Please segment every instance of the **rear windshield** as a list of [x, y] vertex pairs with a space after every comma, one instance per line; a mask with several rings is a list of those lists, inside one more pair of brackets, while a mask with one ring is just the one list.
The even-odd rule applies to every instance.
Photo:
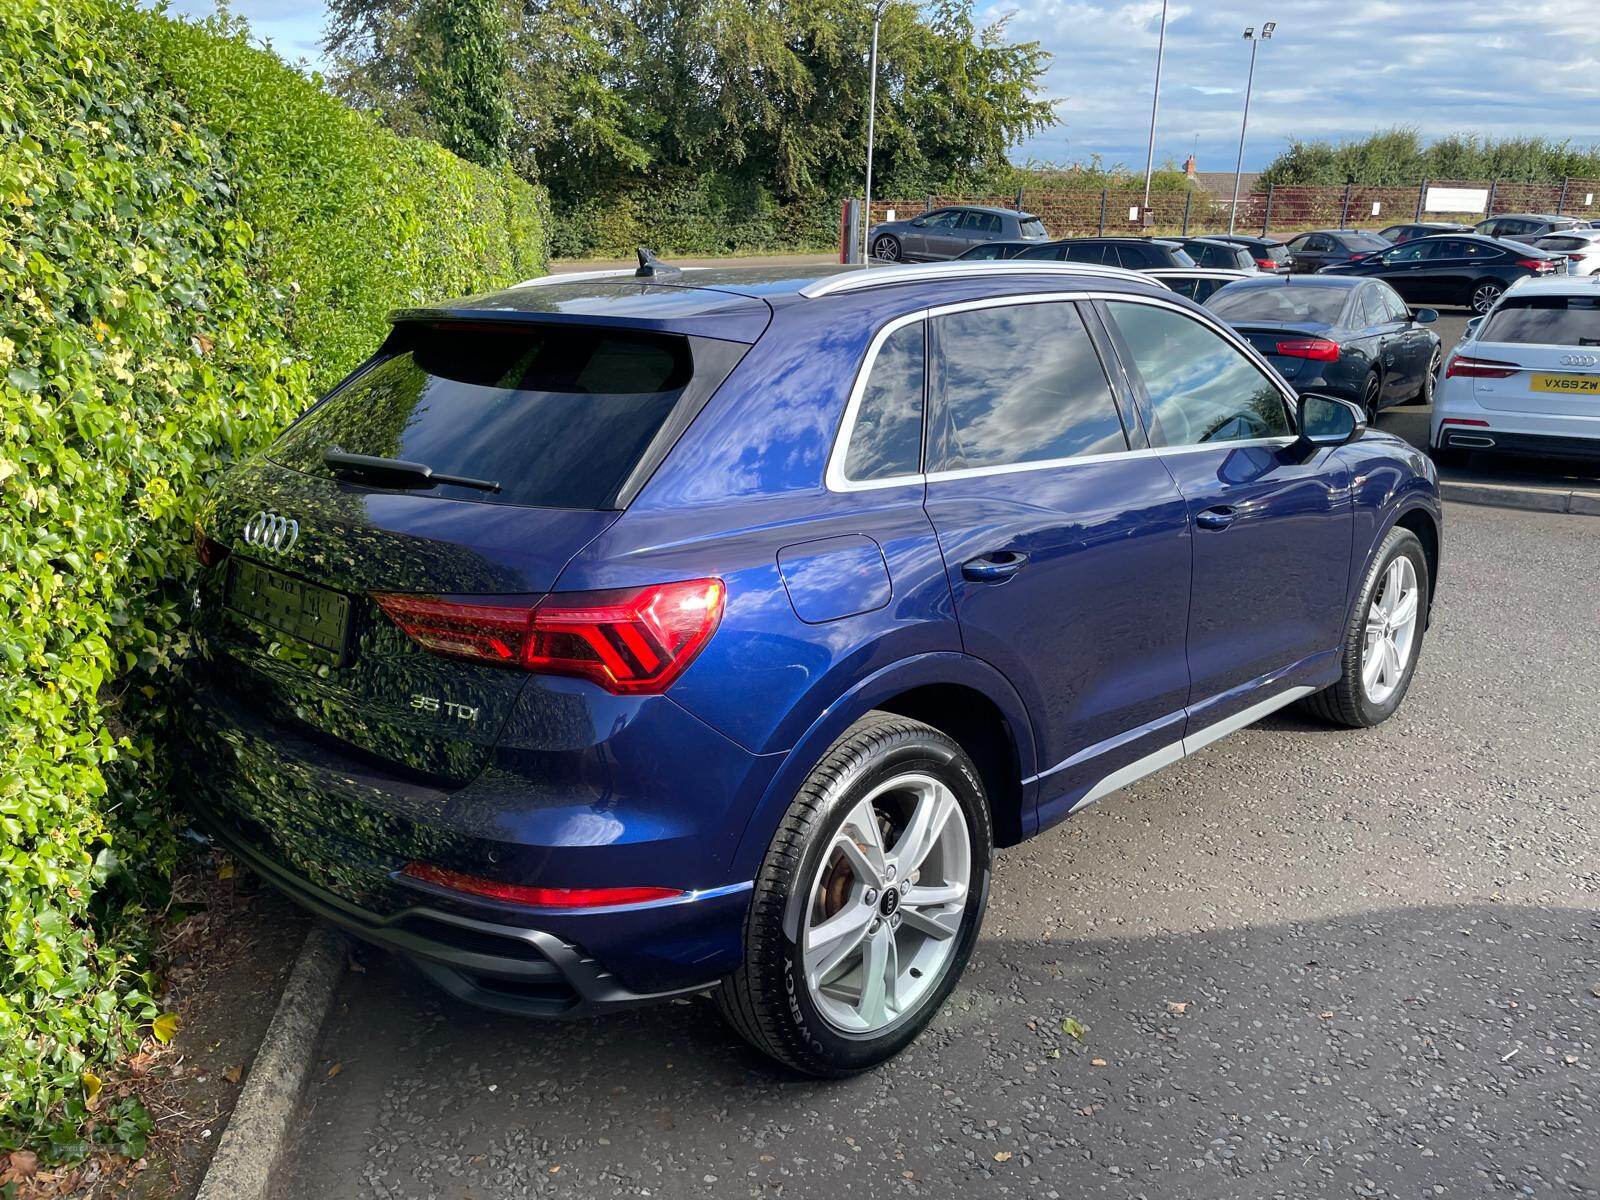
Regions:
[[1366, 234], [1355, 234], [1353, 235], [1344, 235], [1344, 243], [1350, 250], [1370, 252], [1388, 248], [1392, 243], [1380, 237]]
[[1483, 342], [1576, 346], [1600, 346], [1600, 296], [1541, 296], [1504, 301], [1489, 318], [1478, 337]]
[[691, 340], [682, 336], [567, 325], [521, 327], [413, 324], [399, 327], [376, 361], [289, 429], [268, 453], [274, 462], [305, 473], [331, 475], [322, 458], [328, 450], [420, 462], [437, 472], [499, 482], [498, 493], [444, 484], [427, 494], [488, 503], [586, 509], [613, 508], [625, 484], [696, 380]]
[[1286, 245], [1282, 243], [1276, 243], [1267, 248], [1267, 255], [1274, 263], [1287, 263], [1290, 259], [1290, 253]]
[[1564, 252], [1581, 251], [1589, 248], [1591, 244], [1587, 239], [1576, 237], [1546, 237], [1539, 240], [1537, 244], [1539, 248], [1549, 251], [1559, 251]]
[[1225, 288], [1206, 301], [1206, 307], [1230, 323], [1252, 322], [1336, 324], [1350, 294], [1348, 289], [1286, 283], [1280, 286]]
[[1046, 231], [1042, 221], [1037, 217], [1023, 219], [1020, 223], [1020, 233], [1023, 238], [1042, 238], [1046, 236]]

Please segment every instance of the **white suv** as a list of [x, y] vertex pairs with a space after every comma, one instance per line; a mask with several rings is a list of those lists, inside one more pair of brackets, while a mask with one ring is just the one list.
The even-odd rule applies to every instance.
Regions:
[[1446, 463], [1476, 450], [1600, 459], [1600, 276], [1528, 278], [1509, 289], [1485, 316], [1474, 321], [1446, 363], [1435, 394], [1429, 443], [1437, 460]]

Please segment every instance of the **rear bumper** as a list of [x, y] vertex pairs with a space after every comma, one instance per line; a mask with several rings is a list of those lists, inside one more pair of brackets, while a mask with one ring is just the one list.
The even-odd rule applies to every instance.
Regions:
[[[1483, 407], [1471, 389], [1471, 379], [1443, 379], [1436, 393], [1429, 440], [1431, 448], [1582, 459], [1600, 459], [1600, 409], [1593, 415], [1550, 413]], [[1454, 425], [1453, 420], [1471, 423]]]
[[1463, 451], [1500, 453], [1531, 456], [1542, 456], [1600, 461], [1600, 437], [1593, 438], [1504, 432], [1488, 428], [1446, 425], [1442, 427], [1435, 441], [1435, 448]]
[[[421, 902], [385, 916], [369, 912], [283, 868], [217, 816], [202, 811], [195, 814], [201, 827], [250, 869], [299, 905], [367, 943], [389, 950], [411, 962], [432, 982], [460, 1000], [479, 1007], [525, 1017], [571, 1019], [655, 1002], [708, 989], [727, 971], [706, 974], [703, 979], [657, 991], [636, 991], [626, 986], [586, 949], [546, 930], [501, 923]], [[708, 919], [740, 925], [751, 885], [744, 883], [655, 908], [673, 920], [681, 918], [691, 926]]]

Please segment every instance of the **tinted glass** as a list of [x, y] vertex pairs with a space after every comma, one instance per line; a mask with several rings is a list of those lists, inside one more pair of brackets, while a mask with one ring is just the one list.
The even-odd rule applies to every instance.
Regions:
[[1542, 296], [1519, 300], [1508, 298], [1491, 315], [1479, 332], [1478, 340], [1488, 342], [1576, 346], [1600, 346], [1600, 296]]
[[1336, 324], [1350, 294], [1349, 289], [1287, 282], [1276, 285], [1241, 287], [1222, 290], [1206, 304], [1209, 309], [1231, 324], [1254, 322], [1285, 323], [1310, 322]]
[[937, 449], [930, 448], [930, 471], [1038, 462], [1127, 449], [1127, 442], [1104, 370], [1074, 304], [1040, 303], [971, 310], [936, 318], [940, 359], [935, 395], [939, 398], [941, 420]]
[[1203, 302], [1229, 283], [1231, 280], [1210, 278], [1165, 278], [1161, 281], [1175, 292], [1197, 302]]
[[845, 472], [847, 479], [861, 481], [913, 474], [920, 472], [925, 368], [924, 325], [920, 321], [896, 330], [884, 341], [873, 364], [857, 414], [846, 459]]
[[[1184, 249], [1175, 247], [1167, 249], [1164, 253], [1158, 255], [1161, 261], [1160, 265], [1169, 265], [1183, 267], [1191, 267], [1197, 265], [1194, 259]], [[1154, 261], [1151, 265], [1157, 265]]]
[[1073, 243], [1066, 246], [1064, 256], [1067, 261], [1083, 263], [1119, 265], [1115, 256], [1114, 248], [1102, 243]]
[[1362, 288], [1357, 296], [1353, 316], [1353, 324], [1357, 327], [1368, 327], [1386, 324], [1389, 319], [1379, 298], [1373, 288]]
[[1380, 237], [1364, 234], [1345, 235], [1342, 239], [1347, 249], [1359, 252], [1371, 252], [1387, 248], [1390, 244], [1387, 240]]
[[1405, 302], [1393, 288], [1386, 284], [1378, 284], [1375, 289], [1380, 307], [1390, 321], [1409, 322], [1410, 316], [1409, 310]]
[[1024, 250], [1014, 257], [1025, 259], [1058, 260], [1064, 258], [1069, 247], [1057, 245], [1044, 245]]
[[925, 219], [925, 226], [932, 228], [952, 228], [959, 224], [962, 213], [958, 210], [942, 210], [929, 214]]
[[[1109, 301], [1109, 309], [1143, 383], [1166, 445], [1185, 445], [1242, 440], [1287, 435], [1291, 427], [1281, 392], [1240, 350], [1200, 322], [1161, 306]], [[1213, 308], [1230, 294], [1225, 291], [1213, 298]], [[1271, 295], [1291, 289], [1251, 289]]]
[[1463, 239], [1441, 238], [1428, 240], [1435, 248], [1433, 257], [1441, 259], [1480, 258], [1488, 259], [1497, 258], [1503, 254], [1500, 248], [1491, 244]]
[[1321, 234], [1308, 237], [1303, 244], [1303, 249], [1312, 252], [1323, 252], [1332, 250], [1333, 246], [1332, 238]]
[[1588, 248], [1591, 244], [1587, 239], [1567, 236], [1553, 236], [1540, 239], [1537, 243], [1538, 247], [1547, 251], [1564, 252], [1580, 251]]
[[963, 253], [960, 257], [964, 260], [984, 259], [984, 260], [1004, 258], [1005, 248], [996, 242], [983, 245], [977, 246]]
[[1028, 238], [1043, 237], [1047, 235], [1041, 220], [1037, 218], [1029, 218], [1020, 221], [1020, 230], [1021, 236]]
[[1382, 260], [1386, 264], [1422, 261], [1434, 255], [1439, 248], [1440, 242], [1428, 239], [1414, 239], [1384, 253]]
[[500, 482], [501, 490], [494, 493], [448, 485], [429, 490], [431, 494], [488, 503], [575, 508], [607, 508], [693, 380], [694, 366], [689, 340], [681, 337], [562, 325], [514, 329], [416, 325], [403, 328], [399, 352], [385, 358], [292, 426], [269, 451], [272, 460], [298, 471], [327, 476], [322, 454], [330, 449], [422, 463], [438, 472]]

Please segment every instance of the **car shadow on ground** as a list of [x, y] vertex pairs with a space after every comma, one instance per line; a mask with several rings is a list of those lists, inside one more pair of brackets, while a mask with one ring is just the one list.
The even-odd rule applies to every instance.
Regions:
[[[1135, 937], [982, 938], [967, 975], [930, 1030], [902, 1057], [869, 1075], [832, 1083], [800, 1078], [749, 1050], [702, 999], [571, 1024], [533, 1024], [462, 1007], [376, 952], [349, 980], [324, 1048], [341, 1067], [315, 1086], [303, 1128], [293, 1195], [542, 1196], [559, 1178], [561, 1194], [863, 1196], [1088, 1194], [1110, 1196], [1376, 1195], [1600, 1194], [1593, 1119], [1600, 1106], [1600, 912], [1583, 907], [1485, 902], [1385, 909], [1371, 906], [1356, 879], [1314, 919], [1187, 932], [1185, 912], [1153, 914], [1173, 931]], [[1086, 1028], [1080, 1042], [1063, 1027], [1068, 1018]]]

